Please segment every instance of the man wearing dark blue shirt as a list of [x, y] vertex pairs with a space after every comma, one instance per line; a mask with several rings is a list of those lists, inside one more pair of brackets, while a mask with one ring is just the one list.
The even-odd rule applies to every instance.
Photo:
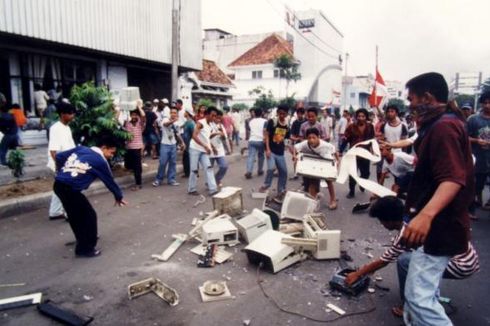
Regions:
[[17, 145], [17, 126], [13, 115], [9, 113], [9, 110], [5, 96], [0, 92], [0, 132], [4, 135], [0, 143], [0, 165], [7, 166], [7, 153], [9, 149], [15, 149]]
[[114, 180], [107, 160], [113, 157], [115, 153], [117, 145], [115, 140], [109, 136], [103, 136], [98, 140], [97, 147], [90, 147], [79, 146], [70, 150], [61, 152], [56, 155], [56, 164], [57, 172], [54, 187], [54, 191], [61, 201], [66, 211], [70, 225], [74, 233], [77, 242], [75, 250], [76, 257], [95, 257], [100, 255], [101, 251], [96, 249], [97, 239], [97, 215], [87, 198], [81, 193], [98, 177], [114, 195], [117, 206], [124, 206], [127, 204], [123, 199], [123, 195], [121, 190]]

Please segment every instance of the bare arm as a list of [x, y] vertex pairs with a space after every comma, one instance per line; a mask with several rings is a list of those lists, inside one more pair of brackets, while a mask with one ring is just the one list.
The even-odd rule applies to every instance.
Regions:
[[360, 278], [363, 276], [374, 273], [376, 271], [383, 268], [389, 264], [381, 259], [377, 259], [363, 266], [358, 270], [354, 272], [350, 273], [346, 276], [345, 283], [350, 286]]

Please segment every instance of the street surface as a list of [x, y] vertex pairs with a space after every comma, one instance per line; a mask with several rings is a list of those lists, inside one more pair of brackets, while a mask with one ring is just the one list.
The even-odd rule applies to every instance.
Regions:
[[[243, 325], [244, 320], [251, 320], [250, 325], [313, 325], [317, 323], [279, 311], [263, 294], [257, 284], [256, 266], [249, 265], [245, 254], [240, 251], [244, 245], [227, 249], [234, 253], [233, 260], [209, 269], [196, 268], [197, 256], [188, 251], [196, 245], [194, 241], [184, 244], [168, 262], [157, 262], [150, 259], [151, 254], [160, 254], [172, 241], [171, 234], [189, 232], [193, 218], [212, 209], [212, 201], [208, 196], [205, 203], [193, 208], [198, 198], [186, 194], [187, 179], [179, 179], [180, 187], [163, 186], [155, 189], [148, 182], [140, 192], [125, 192], [129, 207], [116, 208], [111, 194], [98, 195], [90, 198], [98, 213], [101, 256], [93, 259], [74, 258], [73, 246], [64, 245], [74, 239], [68, 224], [63, 221], [48, 221], [47, 209], [0, 220], [0, 284], [27, 283], [18, 287], [0, 287], [0, 299], [40, 291], [44, 298], [94, 318], [92, 325]], [[317, 261], [309, 259], [274, 275], [266, 272], [260, 273], [265, 291], [282, 306], [317, 319], [334, 319], [337, 313], [325, 311], [326, 303], [332, 303], [350, 313], [376, 308], [373, 312], [341, 319], [333, 323], [339, 325], [401, 325], [402, 321], [391, 314], [391, 307], [399, 303], [396, 268], [393, 264], [376, 274], [383, 277], [381, 285], [390, 289], [388, 293], [377, 289], [375, 294], [364, 293], [358, 298], [323, 296], [322, 291], [338, 267], [338, 261]], [[490, 288], [489, 276], [490, 218], [488, 212], [478, 210], [480, 220], [473, 223], [473, 242], [480, 256], [481, 272], [469, 279], [461, 281], [444, 280], [441, 286], [441, 295], [451, 298], [457, 311], [450, 315], [455, 325], [490, 325], [490, 311], [488, 307]], [[368, 252], [376, 257], [381, 254], [393, 235], [366, 214], [351, 215], [351, 210], [355, 203], [367, 201], [369, 194], [357, 192], [355, 199], [346, 199], [347, 186], [336, 184], [340, 207], [334, 212], [328, 211], [325, 195], [322, 210], [326, 213], [329, 228], [342, 230], [342, 247], [354, 260], [351, 266], [359, 266], [369, 261]], [[179, 306], [171, 307], [152, 293], [129, 301], [127, 294], [127, 285], [153, 276], [177, 290], [180, 296]], [[253, 180], [244, 180], [245, 158], [231, 164], [224, 185], [243, 187], [245, 207], [248, 211], [261, 206], [261, 202], [250, 197], [251, 188], [258, 189], [264, 179], [254, 176]], [[0, 325], [59, 325], [39, 314], [33, 306], [0, 312]], [[202, 304], [197, 288], [207, 280], [226, 280], [234, 300]], [[288, 189], [293, 190], [301, 187], [299, 181], [288, 181]], [[204, 180], [201, 172], [199, 191], [204, 192]]]

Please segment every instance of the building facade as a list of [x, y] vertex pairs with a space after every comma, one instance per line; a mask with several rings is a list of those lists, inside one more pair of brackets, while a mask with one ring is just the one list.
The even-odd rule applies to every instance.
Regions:
[[[0, 5], [0, 92], [4, 93], [10, 102], [21, 104], [30, 115], [34, 115], [34, 101], [33, 96], [34, 84], [38, 84], [46, 91], [61, 87], [64, 96], [68, 96], [71, 86], [91, 80], [98, 85], [105, 85], [114, 91], [127, 86], [138, 86], [143, 99], [170, 97], [171, 92], [172, 34], [172, 1], [148, 0], [133, 1], [129, 0], [1, 0]], [[180, 0], [179, 23], [179, 72], [200, 70], [202, 66], [201, 35], [201, 2], [197, 0]]]

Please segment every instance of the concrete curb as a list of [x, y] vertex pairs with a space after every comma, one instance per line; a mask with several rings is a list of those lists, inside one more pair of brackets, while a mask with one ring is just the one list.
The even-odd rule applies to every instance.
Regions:
[[[23, 213], [25, 213], [49, 206], [53, 191], [48, 192], [40, 193], [10, 199], [0, 202], [0, 218], [11, 217]], [[96, 181], [83, 193], [87, 196], [91, 196], [101, 194], [108, 193], [109, 191], [101, 181]], [[134, 183], [134, 179], [133, 175], [129, 175], [116, 178], [116, 183], [123, 189], [130, 187]], [[156, 175], [157, 169], [145, 171], [142, 175], [142, 179], [143, 183], [147, 183], [153, 181]], [[241, 160], [242, 156], [238, 153], [235, 153], [227, 157], [228, 163], [232, 163]], [[183, 173], [183, 167], [180, 163], [177, 167], [177, 173]], [[48, 215], [46, 211], [46, 217]]]

